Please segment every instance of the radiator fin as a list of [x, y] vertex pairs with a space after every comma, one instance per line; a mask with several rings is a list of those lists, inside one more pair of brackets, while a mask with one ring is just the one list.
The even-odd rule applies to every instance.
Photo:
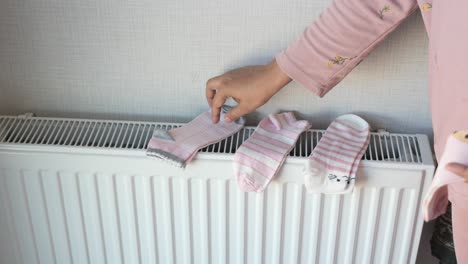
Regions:
[[11, 228], [1, 228], [12, 240], [12, 245], [1, 245], [0, 250], [21, 249], [15, 254], [9, 253], [3, 256], [22, 258], [7, 263], [230, 263], [409, 263], [411, 243], [414, 235], [418, 198], [415, 189], [399, 188], [357, 188], [352, 194], [342, 195], [307, 194], [301, 185], [293, 183], [279, 184], [275, 182], [262, 194], [247, 194], [239, 191], [234, 180], [214, 179], [187, 179], [175, 177], [101, 173], [76, 173], [45, 170], [37, 172], [25, 170], [16, 174], [11, 171], [2, 171], [0, 190], [2, 195], [0, 223], [5, 223]]
[[[164, 129], [169, 130], [180, 126], [183, 124], [100, 120], [72, 119], [52, 118], [0, 116], [0, 144], [20, 144], [96, 148], [145, 150], [154, 129]], [[371, 133], [371, 138], [369, 146], [364, 155], [362, 160], [374, 160], [405, 163], [423, 163], [417, 136], [404, 134], [389, 134]], [[222, 153], [233, 154], [236, 150], [254, 131], [255, 127], [246, 127], [239, 132], [217, 143], [204, 148], [200, 152], [211, 153]], [[323, 134], [324, 130], [309, 130], [301, 135], [290, 155], [292, 157], [305, 157], [309, 156]]]

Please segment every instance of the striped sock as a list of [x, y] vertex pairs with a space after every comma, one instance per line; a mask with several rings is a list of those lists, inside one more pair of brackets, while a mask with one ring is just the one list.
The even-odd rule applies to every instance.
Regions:
[[306, 188], [309, 192], [318, 193], [347, 193], [352, 191], [354, 187], [356, 174], [359, 163], [369, 143], [370, 136], [368, 123], [361, 118], [355, 115], [348, 114], [339, 117], [334, 120], [328, 128], [309, 158], [304, 169], [305, 183]]
[[234, 172], [240, 189], [246, 192], [262, 192], [278, 172], [286, 157], [294, 146], [299, 136], [302, 132], [310, 127], [309, 123], [305, 120], [297, 121], [292, 112], [287, 112], [274, 115], [272, 114], [262, 120], [252, 135], [240, 147], [236, 152], [234, 159]]
[[243, 118], [231, 123], [224, 122], [224, 114], [232, 108], [228, 106], [223, 106], [221, 113], [221, 121], [213, 125], [210, 112], [206, 112], [200, 115], [190, 122], [183, 126], [169, 131], [157, 129], [153, 132], [153, 135], [148, 144], [146, 155], [151, 157], [155, 157], [171, 163], [176, 166], [183, 168], [190, 162], [199, 150], [209, 145], [220, 141], [232, 135], [240, 130], [243, 126], [244, 122]]

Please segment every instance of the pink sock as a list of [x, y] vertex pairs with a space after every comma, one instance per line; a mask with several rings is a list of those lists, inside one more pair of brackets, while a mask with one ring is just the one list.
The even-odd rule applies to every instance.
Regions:
[[309, 158], [304, 169], [305, 183], [306, 188], [309, 192], [320, 193], [347, 193], [352, 191], [354, 187], [356, 174], [359, 163], [369, 143], [370, 136], [368, 123], [361, 118], [355, 115], [348, 114], [339, 117], [332, 122], [321, 139]]
[[286, 157], [294, 146], [299, 136], [302, 132], [310, 127], [309, 123], [305, 120], [297, 121], [292, 112], [288, 112], [275, 115], [271, 114], [266, 118], [262, 120], [254, 132], [240, 147], [236, 152], [234, 159], [234, 173], [241, 190], [248, 192], [262, 192], [278, 172]]
[[158, 129], [155, 130], [151, 139], [150, 139], [146, 153], [147, 156], [155, 157], [169, 162], [176, 166], [184, 168], [188, 164], [199, 150], [209, 145], [220, 141], [232, 135], [240, 130], [243, 126], [244, 122], [243, 118], [231, 123], [224, 122], [224, 114], [232, 108], [228, 106], [222, 106], [220, 122], [213, 125], [210, 112], [206, 112], [200, 115], [190, 122], [183, 126], [169, 131]]

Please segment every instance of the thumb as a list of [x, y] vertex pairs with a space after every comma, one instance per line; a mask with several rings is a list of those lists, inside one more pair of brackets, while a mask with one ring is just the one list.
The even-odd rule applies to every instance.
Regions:
[[240, 104], [233, 108], [225, 114], [225, 121], [229, 123], [237, 120], [246, 114], [250, 112], [244, 108], [241, 104]]
[[468, 167], [463, 165], [464, 164], [454, 163], [449, 163], [448, 165], [447, 163], [446, 169], [453, 173], [465, 178], [466, 180], [468, 177]]

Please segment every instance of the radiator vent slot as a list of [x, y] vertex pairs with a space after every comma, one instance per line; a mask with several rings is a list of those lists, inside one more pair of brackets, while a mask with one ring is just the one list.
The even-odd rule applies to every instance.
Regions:
[[[76, 147], [144, 150], [155, 128], [168, 130], [184, 125], [175, 123], [138, 122], [103, 120], [54, 118], [31, 117], [0, 116], [0, 144], [22, 144]], [[422, 163], [421, 151], [419, 146], [418, 139], [415, 135], [399, 134], [392, 134], [384, 135], [372, 132], [370, 144], [362, 160], [373, 160], [410, 163]], [[218, 143], [208, 146], [200, 152], [232, 154], [254, 131], [255, 127], [246, 127], [238, 133]], [[289, 154], [293, 157], [308, 157], [323, 135], [324, 130], [309, 130], [302, 134], [295, 147]]]

